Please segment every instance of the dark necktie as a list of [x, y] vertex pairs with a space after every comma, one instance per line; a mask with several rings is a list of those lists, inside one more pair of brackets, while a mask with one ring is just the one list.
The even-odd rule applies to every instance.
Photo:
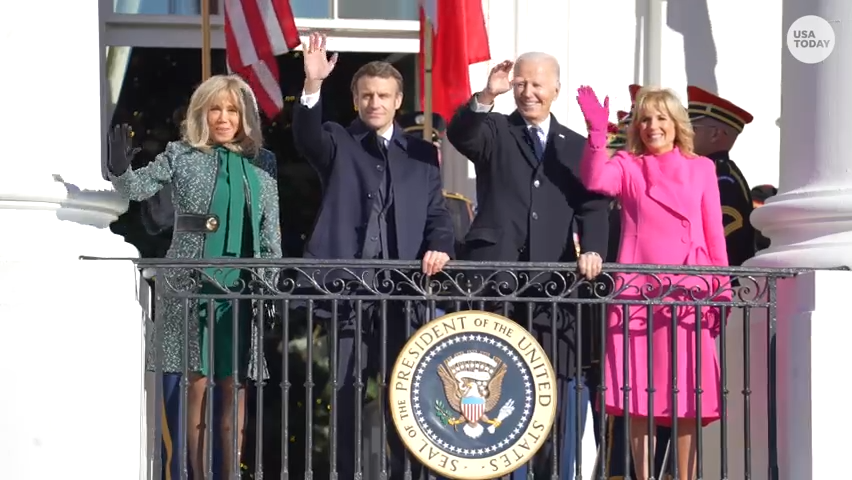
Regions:
[[540, 139], [539, 131], [538, 127], [533, 126], [526, 128], [525, 132], [527, 136], [529, 143], [533, 150], [536, 158], [541, 161], [543, 157], [543, 146]]
[[382, 156], [382, 157], [387, 158], [387, 154], [388, 150], [387, 145], [387, 141], [384, 137], [378, 136], [377, 135], [377, 140], [379, 151]]

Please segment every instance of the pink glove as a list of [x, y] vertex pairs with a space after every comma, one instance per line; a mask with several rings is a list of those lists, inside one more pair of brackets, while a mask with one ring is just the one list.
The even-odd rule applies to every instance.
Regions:
[[577, 100], [586, 121], [588, 127], [590, 140], [591, 138], [594, 144], [600, 144], [602, 140], [605, 145], [609, 122], [609, 110], [608, 97], [605, 98], [603, 104], [601, 105], [593, 89], [587, 86], [581, 86], [578, 90]]

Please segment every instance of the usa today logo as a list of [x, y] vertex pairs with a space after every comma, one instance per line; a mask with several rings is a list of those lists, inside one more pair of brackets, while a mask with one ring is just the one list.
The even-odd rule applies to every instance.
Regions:
[[833, 51], [835, 44], [835, 32], [830, 23], [821, 17], [813, 15], [807, 15], [799, 18], [792, 23], [787, 33], [787, 45], [790, 52], [798, 61], [808, 64], [814, 64], [819, 63], [827, 59]]

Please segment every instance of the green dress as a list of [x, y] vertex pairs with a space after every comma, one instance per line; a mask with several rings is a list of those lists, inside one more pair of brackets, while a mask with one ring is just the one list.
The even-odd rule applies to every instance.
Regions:
[[[219, 167], [209, 212], [219, 217], [219, 229], [209, 235], [205, 243], [204, 258], [252, 258], [259, 249], [260, 229], [260, 181], [246, 158], [219, 146], [217, 152]], [[241, 378], [245, 376], [245, 367], [250, 362], [249, 352], [251, 336], [252, 308], [250, 300], [209, 299], [201, 300], [198, 311], [199, 319], [199, 338], [201, 346], [201, 374], [217, 378], [228, 377], [236, 374]], [[241, 274], [240, 270], [225, 268], [208, 268], [205, 273], [212, 279], [203, 283], [200, 296], [230, 293], [244, 293], [251, 279]], [[212, 311], [213, 322], [208, 317]]]
[[[249, 214], [243, 216], [244, 231], [251, 234], [246, 242], [239, 236], [239, 249], [221, 240], [229, 229], [219, 228], [218, 254], [210, 243], [212, 232], [175, 231], [167, 255], [168, 259], [205, 259], [206, 255], [234, 257], [233, 251], [258, 259], [277, 259], [282, 257], [276, 160], [271, 151], [260, 149], [256, 156], [240, 163], [221, 157], [222, 150], [199, 150], [182, 141], [170, 142], [151, 164], [134, 170], [130, 169], [118, 176], [109, 175], [115, 190], [130, 200], [142, 201], [156, 194], [164, 185], [172, 185], [172, 199], [176, 214], [206, 215], [215, 209], [221, 221], [227, 221], [230, 204], [230, 187], [241, 184], [230, 185], [222, 170], [223, 165], [230, 172], [233, 163], [239, 179], [242, 171], [251, 193], [244, 197]], [[209, 302], [196, 300], [201, 291], [197, 269], [184, 267], [162, 267], [157, 274], [157, 318], [147, 339], [146, 366], [152, 372], [160, 368], [163, 373], [203, 372], [200, 330], [196, 325], [200, 310], [207, 308]], [[239, 335], [245, 327], [257, 330], [256, 322], [231, 322], [239, 327], [237, 337], [255, 343], [250, 349], [252, 358], [247, 365], [242, 365], [238, 372], [248, 369], [248, 379], [267, 379], [265, 364], [256, 335]], [[257, 268], [253, 273], [273, 285], [277, 269]], [[224, 358], [229, 354], [216, 349], [217, 336], [214, 330], [213, 357]], [[214, 191], [225, 192], [225, 200], [213, 201]], [[214, 364], [214, 376], [219, 377], [234, 369], [216, 369]], [[221, 326], [218, 332], [228, 332], [228, 326]], [[240, 316], [249, 314], [246, 308], [240, 310]], [[214, 281], [204, 286], [209, 291]], [[259, 235], [257, 231], [258, 216], [260, 220]], [[240, 353], [239, 346], [231, 352]], [[231, 281], [223, 272], [220, 276]], [[216, 317], [225, 318], [220, 312]]]

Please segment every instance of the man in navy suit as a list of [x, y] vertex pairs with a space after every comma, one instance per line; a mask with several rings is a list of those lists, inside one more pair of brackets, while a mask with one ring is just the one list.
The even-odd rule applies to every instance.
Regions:
[[[292, 129], [296, 148], [318, 171], [323, 189], [323, 198], [314, 229], [306, 247], [305, 257], [327, 259], [421, 260], [423, 274], [434, 275], [441, 271], [454, 252], [453, 222], [443, 197], [437, 150], [431, 143], [406, 134], [393, 119], [403, 100], [402, 76], [390, 63], [372, 62], [360, 68], [352, 78], [351, 89], [359, 117], [348, 127], [322, 120], [320, 88], [335, 66], [337, 55], [327, 56], [325, 35], [313, 33], [305, 49], [304, 60], [306, 77], [302, 97], [294, 109]], [[387, 365], [391, 365], [407, 337], [417, 325], [406, 324], [402, 302], [388, 302], [385, 319], [377, 302], [364, 302], [360, 317], [354, 310], [355, 302], [338, 304], [338, 342], [337, 475], [345, 480], [355, 478], [356, 435], [361, 434], [356, 424], [361, 420], [354, 405], [361, 401], [355, 386], [365, 365], [361, 339], [372, 325], [373, 338], [386, 345]], [[404, 446], [391, 427], [389, 433], [391, 479], [403, 478]], [[326, 272], [320, 281], [329, 281], [332, 272]], [[411, 315], [415, 322], [423, 320], [424, 315]]]
[[[549, 110], [560, 92], [560, 66], [554, 57], [540, 52], [522, 54], [516, 62], [504, 61], [492, 69], [485, 88], [458, 109], [448, 126], [447, 139], [475, 166], [478, 212], [466, 237], [465, 260], [489, 262], [576, 262], [580, 274], [591, 280], [600, 274], [608, 243], [608, 198], [586, 190], [579, 178], [579, 165], [587, 139], [559, 123]], [[592, 388], [587, 373], [591, 365], [592, 331], [602, 326], [590, 322], [591, 315], [577, 316], [573, 307], [556, 307], [540, 299], [531, 311], [522, 302], [509, 306], [509, 317], [522, 325], [528, 325], [550, 357], [558, 377], [560, 410], [555, 426], [560, 438], [556, 445], [548, 443], [537, 456], [546, 478], [573, 479]], [[492, 111], [496, 97], [512, 91], [517, 109], [509, 116]], [[523, 464], [511, 476], [512, 480], [528, 479], [528, 468]], [[545, 298], [551, 294], [531, 288], [519, 294], [524, 296]], [[549, 462], [553, 449], [558, 449], [558, 471], [553, 471]], [[496, 289], [500, 283], [493, 281], [486, 288]], [[579, 249], [575, 248], [574, 233], [578, 233]], [[587, 288], [581, 288], [582, 294], [590, 294]]]

